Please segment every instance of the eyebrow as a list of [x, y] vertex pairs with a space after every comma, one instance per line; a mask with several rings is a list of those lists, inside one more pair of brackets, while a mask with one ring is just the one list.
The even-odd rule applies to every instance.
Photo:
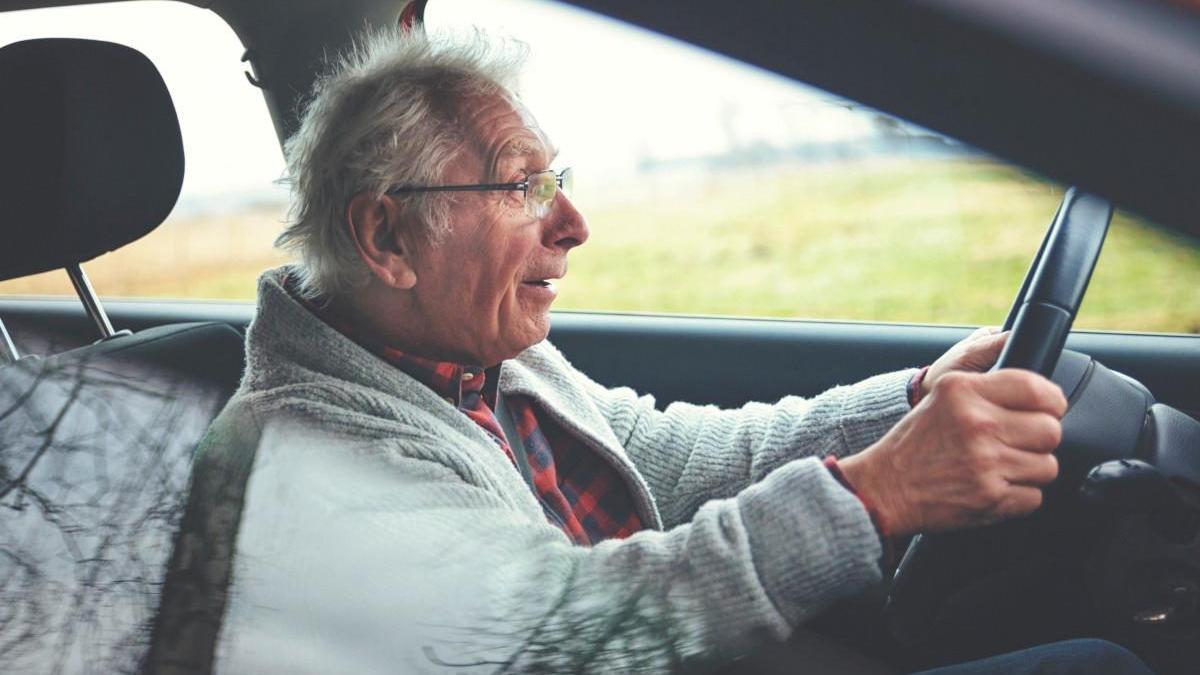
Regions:
[[498, 154], [499, 157], [504, 158], [515, 156], [535, 155], [540, 149], [527, 138], [519, 137], [505, 143]]
[[559, 153], [559, 148], [548, 141], [543, 144], [532, 142], [529, 138], [519, 137], [506, 142], [500, 149], [493, 164], [492, 174], [497, 173], [500, 162], [516, 157], [535, 157], [540, 155], [544, 149], [547, 154], [547, 168], [556, 159]]

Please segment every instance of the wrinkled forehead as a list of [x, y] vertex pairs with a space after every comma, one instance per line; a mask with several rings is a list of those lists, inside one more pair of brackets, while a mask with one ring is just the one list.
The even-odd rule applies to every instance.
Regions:
[[539, 169], [547, 168], [557, 152], [550, 140], [526, 107], [515, 97], [505, 94], [495, 94], [465, 99], [459, 117], [466, 132], [469, 152], [483, 164], [482, 170], [491, 175], [502, 169], [506, 163], [521, 160], [537, 165]]

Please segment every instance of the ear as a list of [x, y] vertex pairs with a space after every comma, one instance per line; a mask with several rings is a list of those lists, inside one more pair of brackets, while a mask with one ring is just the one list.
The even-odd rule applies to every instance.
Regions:
[[346, 219], [349, 233], [354, 242], [359, 255], [375, 277], [391, 288], [409, 289], [416, 285], [416, 274], [412, 262], [412, 250], [401, 240], [399, 224], [399, 210], [395, 202], [388, 198], [378, 198], [368, 193], [359, 193], [352, 197], [347, 208]]

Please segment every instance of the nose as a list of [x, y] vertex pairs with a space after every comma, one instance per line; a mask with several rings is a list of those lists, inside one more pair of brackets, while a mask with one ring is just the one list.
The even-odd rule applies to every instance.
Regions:
[[546, 220], [547, 224], [544, 233], [544, 244], [550, 248], [561, 248], [564, 252], [587, 242], [589, 231], [585, 218], [576, 208], [567, 195], [560, 190], [557, 194], [552, 204], [551, 211]]

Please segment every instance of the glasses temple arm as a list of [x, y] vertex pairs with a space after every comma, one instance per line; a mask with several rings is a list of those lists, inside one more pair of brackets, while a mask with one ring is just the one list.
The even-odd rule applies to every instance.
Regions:
[[526, 189], [526, 183], [501, 183], [497, 184], [461, 185], [416, 187], [401, 186], [389, 188], [384, 194], [393, 194], [419, 192], [477, 191], [521, 191]]

